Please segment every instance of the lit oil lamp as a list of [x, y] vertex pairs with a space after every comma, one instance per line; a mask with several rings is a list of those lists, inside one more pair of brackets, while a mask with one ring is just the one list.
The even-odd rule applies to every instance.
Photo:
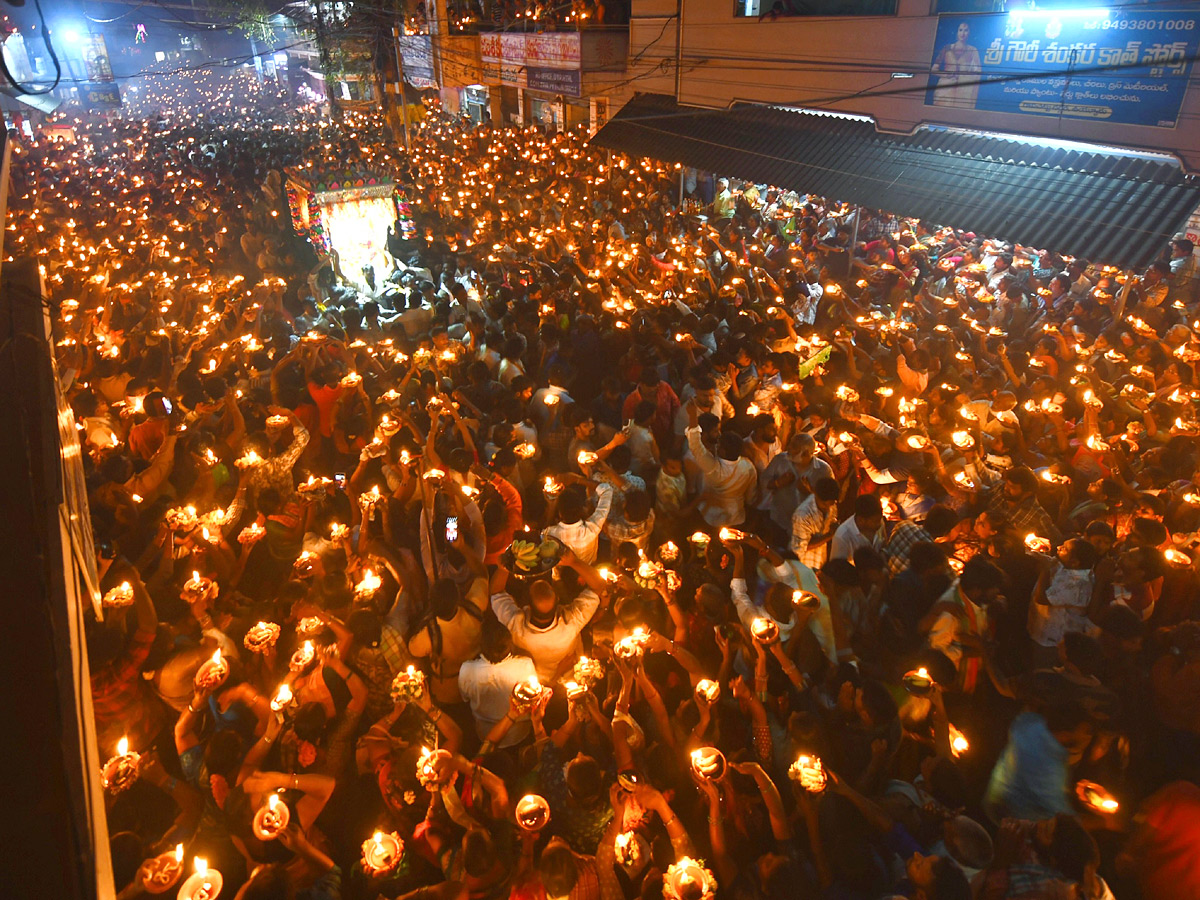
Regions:
[[532, 443], [526, 442], [522, 442], [513, 447], [514, 454], [523, 459], [531, 459], [536, 453], [536, 448]]
[[431, 482], [444, 480], [446, 476], [446, 472], [438, 468], [431, 468], [422, 474], [422, 478]]
[[857, 402], [860, 398], [859, 393], [853, 387], [843, 384], [838, 387], [835, 392], [836, 398], [844, 402], [851, 403]]
[[926, 448], [930, 445], [929, 439], [923, 435], [910, 435], [906, 440], [907, 446], [914, 450], [922, 450]]
[[318, 616], [306, 616], [301, 618], [297, 624], [296, 629], [298, 635], [306, 637], [315, 637], [321, 634], [325, 630], [326, 626], [325, 622]]
[[527, 794], [518, 801], [515, 807], [515, 819], [518, 826], [524, 831], [530, 833], [538, 833], [549, 823], [551, 815], [550, 807], [546, 799], [537, 794]]
[[779, 635], [779, 629], [777, 624], [772, 620], [768, 618], [759, 616], [753, 619], [750, 628], [751, 634], [755, 640], [764, 645], [769, 644], [778, 639]]
[[668, 540], [658, 548], [658, 557], [664, 563], [676, 562], [680, 557], [680, 548], [672, 541]]
[[440, 788], [440, 777], [435, 760], [441, 757], [448, 756], [448, 752], [443, 750], [432, 750], [424, 747], [417, 761], [416, 772], [417, 777], [421, 785], [431, 792], [437, 792]]
[[289, 684], [285, 682], [280, 684], [270, 702], [271, 710], [277, 713], [281, 712], [287, 708], [293, 701], [293, 693]]
[[194, 683], [197, 690], [211, 690], [222, 684], [229, 674], [229, 664], [223, 657], [219, 647], [211, 657], [203, 662], [194, 676]]
[[1105, 814], [1112, 814], [1118, 811], [1119, 803], [1107, 790], [1097, 783], [1081, 779], [1076, 785], [1076, 795], [1085, 806], [1095, 812]]
[[297, 493], [304, 495], [323, 492], [333, 482], [329, 479], [323, 477], [319, 478], [310, 474], [306, 480], [297, 485], [296, 489]]
[[348, 538], [350, 529], [348, 525], [335, 522], [330, 525], [330, 537], [331, 541], [343, 540]]
[[577, 462], [581, 467], [594, 465], [599, 459], [598, 454], [592, 451], [584, 450], [580, 450], [577, 456]]
[[395, 832], [376, 831], [371, 838], [362, 843], [362, 864], [365, 872], [372, 876], [381, 876], [393, 870], [400, 862], [404, 847], [403, 842]]
[[314, 660], [316, 652], [314, 642], [306, 639], [300, 647], [295, 650], [289, 662], [289, 668], [293, 671], [297, 671], [301, 670], [307, 666]]
[[178, 531], [190, 531], [198, 526], [198, 517], [196, 508], [190, 505], [185, 507], [179, 507], [168, 509], [163, 518], [170, 529]]
[[958, 471], [953, 477], [953, 481], [960, 487], [965, 490], [972, 491], [976, 490], [978, 486], [964, 471]]
[[242, 640], [242, 644], [252, 653], [268, 653], [271, 648], [275, 646], [275, 642], [280, 640], [280, 627], [273, 622], [258, 622], [246, 630], [246, 635]]
[[604, 676], [604, 666], [599, 660], [584, 655], [579, 657], [574, 666], [572, 672], [574, 680], [584, 685], [591, 686], [597, 684]]
[[814, 755], [800, 755], [794, 763], [789, 767], [788, 775], [791, 780], [799, 783], [804, 790], [813, 793], [819, 793], [825, 790], [827, 783], [827, 777], [820, 758]]
[[108, 760], [101, 769], [101, 781], [104, 789], [115, 795], [122, 792], [131, 786], [138, 779], [140, 763], [140, 754], [130, 751], [128, 738], [123, 736], [117, 743], [116, 755]]
[[512, 690], [512, 697], [516, 708], [522, 711], [526, 711], [542, 696], [544, 689], [536, 675], [516, 683]]
[[141, 870], [141, 885], [143, 890], [152, 895], [164, 894], [177, 883], [183, 871], [183, 845], [180, 843], [175, 846], [174, 850], [165, 852], [143, 863]]
[[710, 535], [702, 531], [696, 531], [689, 536], [689, 542], [693, 544], [698, 550], [702, 550], [706, 548], [711, 539]]
[[740, 531], [736, 529], [726, 527], [722, 527], [718, 533], [718, 537], [721, 542], [732, 542], [745, 540], [746, 536], [745, 532]]
[[642, 854], [641, 843], [635, 831], [623, 831], [617, 835], [614, 841], [614, 850], [617, 863], [624, 867], [630, 867], [637, 863]]
[[720, 750], [714, 747], [702, 747], [690, 752], [690, 765], [692, 773], [700, 780], [718, 781], [723, 778], [727, 770], [727, 762]]
[[612, 652], [619, 658], [627, 660], [633, 660], [642, 656], [649, 636], [648, 630], [643, 626], [636, 626], [630, 634], [614, 643]]
[[694, 692], [697, 698], [704, 698], [710, 705], [718, 700], [721, 692], [720, 684], [716, 681], [705, 678], [699, 680], [695, 686]]
[[239, 543], [244, 544], [251, 544], [262, 538], [266, 532], [265, 525], [254, 522], [247, 526], [239, 533], [238, 538]]
[[1029, 532], [1024, 539], [1024, 543], [1028, 550], [1035, 553], [1046, 554], [1050, 552], [1052, 545], [1050, 539], [1036, 535], [1035, 533]]
[[391, 684], [390, 693], [393, 702], [412, 702], [417, 700], [423, 695], [425, 688], [425, 674], [410, 663], [405, 669], [398, 672]]
[[288, 416], [279, 414], [275, 414], [267, 417], [266, 420], [266, 426], [270, 429], [281, 429], [287, 425], [290, 420]]
[[374, 595], [382, 586], [382, 578], [371, 569], [364, 569], [362, 577], [359, 582], [355, 585], [354, 590], [356, 599], [363, 599]]
[[1163, 551], [1164, 558], [1169, 565], [1174, 568], [1183, 569], [1188, 568], [1192, 563], [1192, 558], [1187, 554], [1173, 548], [1169, 548]]
[[265, 461], [254, 449], [250, 449], [235, 461], [235, 466], [240, 469], [245, 470], [257, 467]]
[[278, 793], [274, 792], [267, 795], [267, 802], [257, 810], [252, 821], [252, 830], [255, 836], [262, 841], [268, 841], [277, 839], [280, 832], [287, 828], [290, 821], [290, 810], [286, 803], [282, 802]]
[[208, 592], [213, 583], [209, 578], [201, 576], [198, 571], [194, 570], [191, 578], [184, 582], [182, 589], [182, 593], [185, 599], [198, 599]]
[[634, 576], [637, 583], [645, 588], [652, 589], [658, 584], [659, 580], [663, 573], [664, 567], [659, 563], [643, 558], [636, 567]]
[[543, 487], [544, 494], [549, 498], [553, 498], [559, 495], [565, 486], [553, 476], [547, 475], [544, 480]]
[[902, 679], [905, 689], [910, 693], [917, 696], [924, 696], [932, 690], [934, 682], [926, 667], [920, 667], [905, 673]]
[[968, 431], [954, 431], [951, 437], [954, 446], [960, 449], [970, 449], [975, 446], [975, 441]]
[[792, 601], [793, 605], [807, 610], [815, 610], [821, 607], [821, 599], [817, 594], [807, 591], [798, 589], [792, 591]]
[[223, 885], [223, 878], [220, 872], [209, 867], [206, 859], [199, 857], [194, 857], [194, 872], [181, 885], [177, 896], [179, 900], [215, 900], [221, 892]]
[[1065, 485], [1070, 484], [1071, 480], [1069, 476], [1053, 473], [1048, 470], [1044, 470], [1041, 475], [1043, 480], [1050, 484], [1059, 485]]
[[127, 607], [133, 604], [134, 596], [134, 592], [130, 582], [125, 581], [105, 593], [102, 599], [102, 604], [105, 609], [118, 609]]

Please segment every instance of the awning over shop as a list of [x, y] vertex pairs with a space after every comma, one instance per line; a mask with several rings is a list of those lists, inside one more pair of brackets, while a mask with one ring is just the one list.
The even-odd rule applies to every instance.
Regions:
[[877, 133], [871, 121], [750, 104], [720, 111], [679, 105], [668, 95], [638, 94], [592, 138], [592, 145], [848, 202], [1004, 240], [1123, 266], [1140, 267], [1152, 261], [1200, 203], [1200, 178], [1187, 176], [1173, 162], [1098, 148], [1093, 151], [941, 129], [923, 129], [910, 136]]

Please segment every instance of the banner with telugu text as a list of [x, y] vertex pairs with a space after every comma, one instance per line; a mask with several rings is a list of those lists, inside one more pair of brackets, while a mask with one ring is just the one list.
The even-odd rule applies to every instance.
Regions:
[[1173, 128], [1177, 123], [1192, 64], [1200, 43], [1200, 8], [1167, 10], [1144, 6], [1110, 10], [1090, 9], [1015, 12], [996, 15], [944, 15], [939, 17], [925, 105], [950, 109], [972, 109], [1037, 116], [1103, 120], [1111, 123]]

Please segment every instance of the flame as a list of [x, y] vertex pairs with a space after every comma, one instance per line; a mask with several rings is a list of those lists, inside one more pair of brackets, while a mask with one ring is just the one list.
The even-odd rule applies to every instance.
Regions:
[[278, 794], [272, 793], [268, 795], [268, 807], [272, 812], [276, 810], [279, 801]]
[[218, 647], [211, 658], [211, 662], [216, 666], [222, 665], [222, 656], [221, 649]]
[[177, 843], [174, 853], [176, 862], [178, 863], [182, 863], [183, 857], [183, 843]]
[[129, 740], [127, 736], [123, 736], [117, 743], [117, 756], [124, 756], [128, 754], [129, 750]]
[[208, 872], [208, 863], [206, 858], [197, 856], [198, 857], [194, 857], [194, 868], [196, 873], [203, 876]]
[[968, 750], [970, 745], [964, 734], [957, 728], [951, 724], [949, 730], [952, 754], [956, 757], [960, 756]]

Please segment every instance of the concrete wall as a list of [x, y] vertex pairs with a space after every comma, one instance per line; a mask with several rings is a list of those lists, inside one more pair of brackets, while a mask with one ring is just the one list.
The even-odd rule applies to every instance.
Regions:
[[[1109, 124], [1096, 121], [926, 107], [922, 90], [933, 54], [937, 21], [932, 0], [900, 0], [896, 17], [793, 18], [770, 21], [733, 17], [733, 0], [684, 0], [680, 102], [722, 109], [737, 101], [806, 106], [873, 116], [881, 130], [909, 133], [923, 123], [928, 123], [1097, 143], [1176, 154], [1189, 170], [1200, 174], [1200, 65], [1195, 63], [1176, 129]], [[623, 90], [676, 94], [677, 25], [674, 0], [633, 0], [630, 34], [630, 84]], [[913, 93], [871, 98], [837, 99], [856, 92], [897, 88], [912, 87]], [[913, 79], [888, 82], [893, 71], [914, 73]]]

